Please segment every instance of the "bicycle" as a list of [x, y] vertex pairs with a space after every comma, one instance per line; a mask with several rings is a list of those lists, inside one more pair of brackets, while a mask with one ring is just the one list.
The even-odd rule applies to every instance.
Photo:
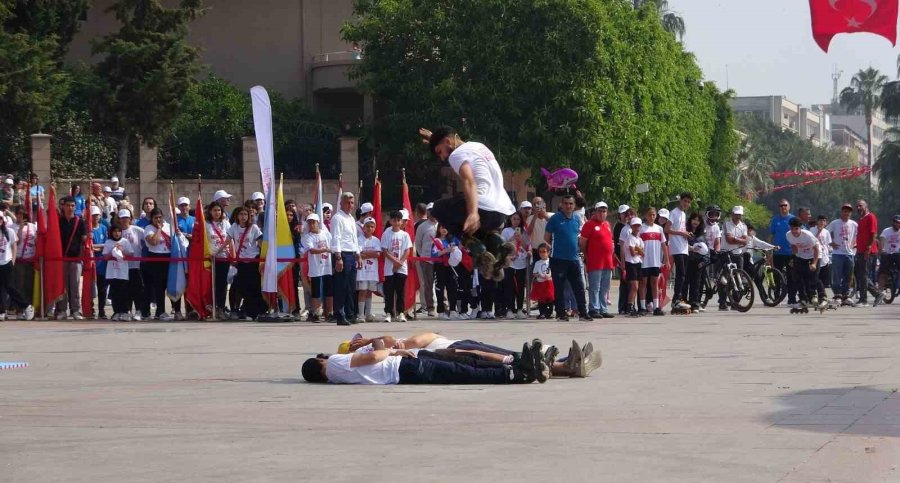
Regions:
[[777, 306], [786, 298], [788, 285], [786, 275], [780, 270], [772, 266], [770, 262], [770, 255], [775, 249], [756, 249], [764, 254], [763, 258], [753, 263], [750, 269], [750, 273], [759, 292], [760, 298], [766, 307], [773, 307]]
[[886, 282], [884, 293], [883, 303], [887, 304], [891, 304], [898, 295], [900, 295], [900, 268], [893, 266]]
[[[716, 261], [711, 256], [710, 260], [702, 263], [700, 269], [705, 275], [701, 277], [701, 306], [705, 308], [714, 295], [718, 293], [719, 287], [724, 287], [727, 301], [732, 308], [742, 313], [750, 310], [755, 299], [755, 293], [752, 279], [749, 274], [728, 258], [719, 271], [715, 272]], [[740, 247], [731, 250], [719, 252], [718, 257], [726, 256], [744, 247]]]

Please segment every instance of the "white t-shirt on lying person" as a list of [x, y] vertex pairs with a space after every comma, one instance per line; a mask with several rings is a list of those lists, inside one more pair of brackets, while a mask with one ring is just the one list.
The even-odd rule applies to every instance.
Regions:
[[386, 385], [398, 384], [400, 380], [399, 371], [402, 356], [390, 356], [378, 363], [359, 367], [351, 367], [351, 361], [353, 354], [330, 355], [326, 362], [325, 373], [330, 383], [339, 384]]

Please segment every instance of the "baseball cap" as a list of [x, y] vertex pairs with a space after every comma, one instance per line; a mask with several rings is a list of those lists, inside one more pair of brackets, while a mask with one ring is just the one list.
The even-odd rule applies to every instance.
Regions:
[[623, 204], [618, 207], [618, 212], [619, 214], [623, 214], [627, 212], [630, 208], [628, 205], [624, 204]]
[[409, 220], [410, 218], [408, 210], [402, 209], [400, 210], [399, 210], [402, 216], [401, 220]]
[[112, 192], [112, 188], [110, 186], [107, 186], [103, 187], [102, 191], [106, 193], [110, 193]]
[[638, 217], [633, 217], [630, 221], [630, 223], [629, 223], [631, 226], [636, 225], [640, 225], [643, 223], [641, 219]]
[[260, 200], [264, 200], [264, 195], [260, 192], [255, 192], [251, 194], [250, 200], [255, 201]]
[[526, 200], [527, 201], [522, 201], [519, 206], [520, 209], [528, 208], [532, 208], [533, 207], [532, 203]]
[[739, 205], [737, 205], [732, 208], [732, 214], [738, 215], [742, 215], [744, 214], [744, 210], [743, 206]]
[[120, 209], [117, 214], [119, 218], [131, 218], [132, 216], [130, 211], [126, 209]]
[[852, 205], [848, 203], [844, 203], [841, 207], [841, 210], [847, 209], [852, 211], [853, 210], [853, 206]]
[[179, 199], [178, 197], [177, 204], [178, 206], [186, 204], [190, 205], [190, 201], [189, 198], [185, 197], [180, 197]]
[[95, 206], [92, 206], [91, 209], [91, 215], [101, 215], [102, 213], [99, 207]]
[[221, 199], [227, 199], [232, 197], [232, 195], [227, 193], [225, 190], [219, 190], [214, 193], [212, 200], [213, 202], [217, 201]]
[[668, 209], [663, 208], [658, 211], [658, 216], [664, 218], [668, 219], [670, 215], [670, 213]]
[[333, 207], [329, 202], [328, 204], [327, 202], [322, 204], [323, 211], [326, 210], [333, 211]]
[[594, 205], [594, 209], [607, 208], [608, 208], [608, 206], [606, 202], [600, 201]]
[[373, 211], [374, 207], [372, 203], [366, 202], [361, 205], [360, 210], [361, 214], [365, 214], [369, 213]]
[[306, 222], [313, 221], [320, 221], [318, 215], [314, 213], [310, 213], [312, 214], [307, 215]]
[[375, 219], [371, 217], [368, 217], [363, 220], [363, 225], [369, 224], [369, 223], [373, 224], [377, 223]]
[[114, 177], [111, 177], [110, 181], [113, 182], [119, 182], [119, 180], [117, 176], [112, 176]]
[[893, 220], [893, 222], [900, 222], [900, 215], [894, 215]]
[[4, 181], [5, 184], [12, 185], [14, 184], [14, 181], [10, 178], [6, 178]]

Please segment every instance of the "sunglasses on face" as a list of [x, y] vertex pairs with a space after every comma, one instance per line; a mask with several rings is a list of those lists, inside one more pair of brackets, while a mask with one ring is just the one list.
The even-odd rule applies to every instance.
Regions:
[[778, 206], [782, 207], [786, 207], [789, 205], [785, 204], [781, 204]]

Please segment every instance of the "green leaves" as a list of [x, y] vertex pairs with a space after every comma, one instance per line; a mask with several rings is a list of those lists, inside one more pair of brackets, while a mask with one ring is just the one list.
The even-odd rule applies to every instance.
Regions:
[[344, 27], [344, 39], [362, 44], [365, 54], [356, 74], [362, 89], [376, 96], [384, 114], [376, 119], [373, 131], [381, 167], [388, 163], [407, 167], [410, 178], [428, 179], [438, 163], [417, 145], [416, 130], [419, 126], [453, 125], [467, 138], [484, 142], [493, 149], [505, 170], [574, 167], [586, 182], [579, 185], [589, 196], [636, 202], [635, 185], [649, 181], [652, 190], [639, 201], [657, 203], [688, 187], [703, 197], [734, 190], [729, 181], [722, 181], [732, 169], [737, 145], [730, 111], [721, 93], [711, 84], [701, 84], [702, 74], [694, 61], [662, 26], [658, 15], [635, 10], [628, 3], [596, 0], [461, 0], [438, 2], [395, 0], [356, 2], [357, 20]]

